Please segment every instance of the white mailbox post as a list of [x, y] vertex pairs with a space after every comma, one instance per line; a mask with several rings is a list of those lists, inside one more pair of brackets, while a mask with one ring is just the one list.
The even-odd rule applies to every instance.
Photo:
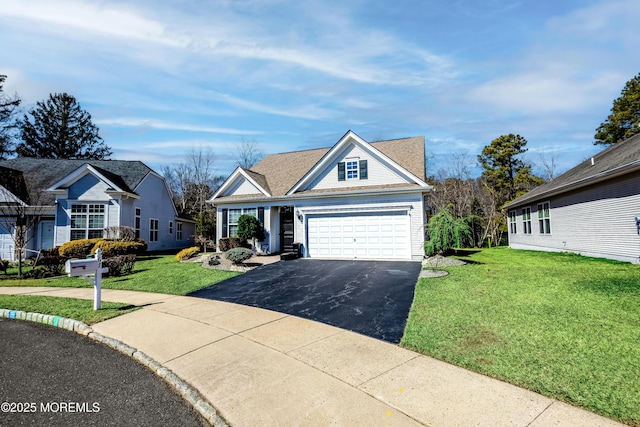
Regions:
[[102, 274], [108, 272], [108, 268], [102, 268], [102, 250], [97, 248], [95, 258], [89, 259], [68, 260], [65, 264], [65, 272], [72, 277], [81, 277], [88, 281], [94, 285], [94, 310], [99, 310], [101, 306], [101, 284]]

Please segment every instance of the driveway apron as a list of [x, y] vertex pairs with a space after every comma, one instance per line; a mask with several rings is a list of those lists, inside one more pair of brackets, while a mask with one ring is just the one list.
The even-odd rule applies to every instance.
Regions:
[[190, 296], [229, 302], [267, 309], [317, 321], [396, 344], [401, 341], [421, 266], [420, 262], [398, 261], [361, 261], [296, 259], [291, 261], [281, 261], [251, 270], [246, 273], [189, 294]]

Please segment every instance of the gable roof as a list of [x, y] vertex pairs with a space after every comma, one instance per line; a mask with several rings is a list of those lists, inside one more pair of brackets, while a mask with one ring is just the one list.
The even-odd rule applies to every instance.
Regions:
[[152, 170], [141, 161], [101, 160], [75, 160], [53, 159], [42, 159], [23, 157], [0, 161], [0, 166], [20, 171], [24, 176], [32, 203], [43, 205], [53, 204], [55, 197], [53, 193], [45, 191], [55, 183], [59, 182], [72, 173], [85, 165], [89, 165], [123, 190], [135, 194], [135, 189], [140, 183]]
[[[333, 147], [323, 148], [267, 155], [250, 170], [245, 170], [259, 185], [273, 196], [284, 196], [328, 154]], [[425, 180], [425, 169], [424, 136], [373, 142], [368, 144], [420, 179]], [[226, 196], [234, 199], [251, 197], [250, 196]], [[352, 132], [348, 131], [342, 138], [341, 141]]]
[[581, 163], [553, 180], [535, 188], [519, 198], [507, 204], [505, 208], [513, 207], [544, 198], [560, 194], [635, 171], [640, 170], [640, 133], [630, 138], [608, 147], [599, 153]]

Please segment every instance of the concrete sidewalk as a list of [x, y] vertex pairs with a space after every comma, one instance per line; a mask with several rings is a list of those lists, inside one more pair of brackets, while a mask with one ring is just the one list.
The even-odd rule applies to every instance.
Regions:
[[[152, 357], [200, 391], [232, 426], [323, 426], [327, 425], [364, 426], [530, 426], [622, 426], [616, 422], [515, 386], [477, 374], [390, 344], [337, 328], [279, 313], [222, 302], [189, 297], [103, 289], [103, 300], [140, 305], [143, 309], [91, 326], [96, 332], [121, 341]], [[92, 299], [92, 289], [0, 287], [0, 294], [29, 294]]]

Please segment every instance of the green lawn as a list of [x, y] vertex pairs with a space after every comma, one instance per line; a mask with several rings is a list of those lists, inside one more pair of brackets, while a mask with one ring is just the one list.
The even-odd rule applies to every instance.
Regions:
[[451, 273], [445, 278], [420, 279], [401, 345], [438, 358], [519, 385], [551, 397], [580, 406], [631, 425], [640, 426], [640, 266], [567, 254], [511, 250], [506, 247], [480, 251], [460, 258], [472, 262], [464, 266], [443, 268]]
[[[177, 261], [174, 255], [145, 255], [138, 258], [132, 274], [113, 278], [107, 277], [103, 279], [102, 285], [103, 289], [120, 289], [183, 295], [240, 274], [235, 272], [205, 269], [201, 267], [200, 263], [182, 263]], [[42, 286], [65, 287], [93, 287], [90, 283], [81, 278], [71, 278], [67, 277], [51, 279], [8, 279], [0, 273], [0, 286]]]
[[100, 311], [93, 310], [93, 300], [85, 300], [70, 298], [35, 296], [30, 295], [26, 296], [22, 295], [0, 295], [0, 308], [59, 316], [80, 321], [89, 325], [96, 323], [139, 309], [139, 307], [135, 307], [127, 304], [110, 302], [102, 302]]

